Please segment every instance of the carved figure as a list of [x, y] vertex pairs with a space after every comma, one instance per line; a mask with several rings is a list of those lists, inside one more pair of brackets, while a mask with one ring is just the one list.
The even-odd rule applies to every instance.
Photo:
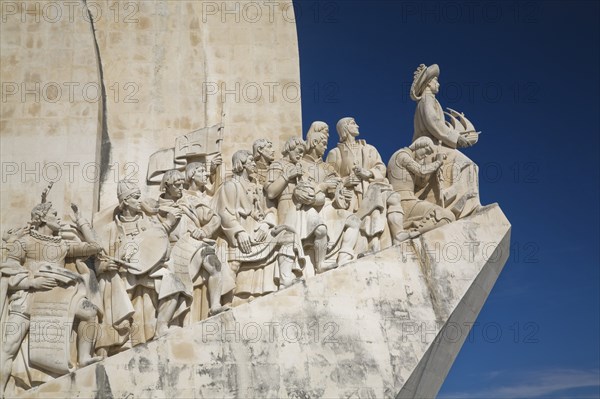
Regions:
[[478, 167], [456, 148], [470, 147], [478, 141], [478, 135], [473, 126], [463, 115], [451, 110], [446, 114], [452, 122], [446, 122], [444, 118], [444, 111], [435, 96], [439, 91], [439, 67], [435, 64], [428, 67], [422, 64], [415, 72], [410, 94], [412, 99], [417, 102], [414, 120], [414, 130], [413, 141], [421, 137], [428, 137], [439, 146], [438, 152], [446, 154], [446, 158], [436, 180], [429, 183], [438, 188], [428, 190], [427, 198], [452, 211], [457, 219], [467, 216], [480, 206], [478, 180]]
[[362, 235], [367, 238], [370, 251], [377, 251], [381, 249], [381, 237], [384, 231], [387, 216], [393, 243], [396, 244], [408, 238], [402, 227], [402, 210], [400, 196], [392, 190], [386, 177], [386, 167], [382, 160], [380, 155], [374, 146], [367, 144], [365, 140], [357, 139], [359, 135], [359, 127], [354, 118], [346, 117], [339, 120], [336, 126], [339, 137], [338, 145], [327, 154], [327, 163], [331, 164], [342, 178], [351, 178], [355, 182], [352, 188], [353, 196], [349, 209], [356, 213], [362, 222], [361, 229]]
[[454, 214], [448, 210], [428, 201], [419, 199], [415, 194], [416, 182], [421, 181], [421, 186], [423, 182], [435, 175], [442, 165], [445, 154], [437, 153], [435, 162], [425, 163], [426, 158], [434, 154], [434, 145], [429, 137], [420, 137], [407, 148], [403, 148], [394, 153], [389, 162], [387, 170], [388, 178], [395, 191], [400, 195], [404, 216], [403, 227], [413, 238], [412, 232], [423, 233], [439, 226], [450, 223], [455, 220]]
[[264, 185], [267, 181], [267, 172], [269, 167], [275, 158], [275, 151], [273, 148], [273, 143], [269, 140], [261, 138], [256, 140], [253, 144], [253, 156], [256, 163], [256, 169], [257, 169], [255, 177], [256, 181], [261, 185]]
[[[100, 245], [95, 242], [94, 234], [89, 223], [80, 214], [76, 205], [72, 206], [75, 221], [86, 242], [65, 241], [59, 234], [63, 225], [51, 202], [46, 202], [43, 194], [43, 202], [35, 206], [31, 213], [31, 222], [27, 232], [21, 231], [18, 237], [6, 237], [8, 252], [0, 265], [1, 276], [0, 298], [3, 302], [0, 306], [3, 315], [3, 332], [0, 356], [0, 396], [4, 391], [9, 379], [15, 358], [29, 330], [32, 314], [39, 317], [34, 321], [41, 324], [52, 315], [51, 321], [56, 321], [59, 316], [62, 321], [73, 322], [73, 318], [78, 321], [77, 328], [77, 349], [78, 365], [82, 367], [101, 359], [93, 356], [96, 325], [96, 318], [100, 310], [88, 299], [89, 295], [78, 269], [69, 270], [65, 268], [65, 258], [86, 258], [101, 251]], [[33, 366], [48, 374], [55, 375], [67, 374], [71, 370], [67, 342], [60, 341], [57, 348], [43, 348], [30, 345], [26, 368]], [[53, 298], [58, 307], [47, 314], [46, 307], [52, 305], [46, 301]], [[5, 326], [20, 326], [16, 331], [4, 330]], [[70, 336], [70, 330], [63, 333]], [[37, 325], [39, 330], [44, 325]], [[28, 378], [32, 375], [28, 370]]]
[[[210, 207], [210, 198], [206, 192], [210, 177], [204, 163], [194, 162], [186, 166], [187, 179], [183, 173], [174, 169], [166, 172], [163, 176], [161, 187], [162, 193], [159, 199], [159, 209], [165, 213], [174, 213], [181, 212], [182, 216], [177, 225], [169, 235], [171, 250], [169, 262], [169, 267], [185, 285], [191, 296], [194, 288], [198, 291], [194, 297], [194, 301], [191, 305], [191, 322], [199, 321], [207, 316], [219, 313], [225, 309], [221, 304], [221, 295], [234, 288], [230, 285], [227, 291], [223, 292], [222, 266], [215, 252], [215, 241], [212, 239], [220, 226], [220, 218]], [[207, 313], [203, 311], [202, 287], [206, 283], [209, 309]], [[189, 190], [184, 190], [184, 184], [187, 180]]]
[[256, 165], [251, 152], [239, 149], [232, 157], [233, 177], [225, 182], [217, 194], [215, 201], [217, 212], [221, 219], [221, 227], [229, 246], [227, 257], [230, 266], [236, 275], [236, 287], [235, 294], [238, 299], [243, 301], [278, 290], [278, 284], [284, 287], [291, 285], [302, 273], [298, 260], [298, 250], [295, 246], [294, 235], [287, 226], [277, 226], [276, 216], [267, 207], [262, 186], [254, 181], [253, 176], [256, 172]]
[[[169, 256], [169, 242], [168, 235], [175, 227], [181, 217], [181, 210], [176, 210], [172, 213], [164, 210], [161, 218], [157, 217], [158, 210], [149, 206], [141, 201], [141, 193], [136, 183], [129, 180], [123, 180], [118, 183], [117, 194], [119, 205], [113, 212], [113, 220], [102, 231], [102, 239], [105, 252], [98, 264], [105, 305], [108, 309], [103, 322], [107, 331], [101, 345], [109, 354], [166, 334], [170, 323], [188, 309], [190, 294], [178, 276], [169, 269], [165, 263]], [[119, 293], [124, 288], [130, 301], [126, 301]]]
[[[307, 134], [304, 152], [300, 142], [289, 141], [286, 145], [288, 160], [277, 169], [273, 168], [272, 185], [267, 189], [271, 197], [280, 196], [279, 213], [284, 212], [286, 217], [295, 220], [297, 232], [304, 246], [312, 246], [315, 271], [319, 273], [332, 269], [354, 259], [354, 249], [359, 233], [360, 220], [349, 209], [352, 192], [347, 188], [352, 186], [352, 179], [341, 179], [332, 166], [323, 161], [328, 139], [328, 125], [318, 121], [312, 123]], [[325, 262], [327, 258], [332, 258], [336, 256], [335, 262]], [[294, 207], [297, 211], [292, 215]], [[286, 211], [291, 208], [292, 212]]]
[[[300, 137], [292, 137], [286, 141], [282, 152], [283, 158], [271, 164], [267, 172], [268, 178], [264, 188], [268, 200], [276, 202], [277, 208], [278, 224], [289, 226], [294, 229], [297, 246], [302, 248], [302, 241], [310, 238], [312, 232], [318, 229], [319, 219], [318, 210], [302, 201], [308, 201], [308, 193], [303, 190], [303, 171], [301, 163], [305, 150], [305, 143]], [[317, 202], [324, 203], [325, 196], [321, 195]], [[326, 232], [321, 233], [326, 238]], [[316, 232], [313, 236], [321, 234]]]

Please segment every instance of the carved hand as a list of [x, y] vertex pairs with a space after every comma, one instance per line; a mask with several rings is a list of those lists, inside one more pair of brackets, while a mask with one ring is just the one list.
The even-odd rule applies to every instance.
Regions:
[[35, 277], [31, 283], [31, 288], [32, 288], [36, 290], [49, 290], [57, 286], [57, 282], [55, 279], [47, 277]]
[[354, 196], [353, 191], [344, 188], [341, 192], [344, 197], [348, 202], [352, 200], [353, 196]]
[[211, 160], [211, 167], [210, 165], [211, 172], [214, 172], [218, 166], [222, 164], [223, 162], [222, 157], [223, 156], [219, 153], [216, 157]]
[[118, 271], [119, 269], [119, 265], [113, 260], [109, 260], [108, 262], [107, 260], [106, 266], [104, 269], [104, 271]]
[[262, 242], [266, 240], [267, 236], [268, 236], [270, 227], [267, 223], [261, 223], [256, 231], [256, 237], [255, 237], [258, 242]]
[[191, 234], [192, 238], [196, 239], [197, 240], [201, 240], [207, 236], [205, 231], [203, 229], [199, 228], [196, 228]]
[[299, 177], [303, 175], [303, 171], [301, 167], [297, 166], [290, 166], [285, 170], [285, 174], [284, 178], [288, 181], [297, 177]]
[[251, 251], [251, 243], [250, 238], [247, 232], [243, 231], [242, 231], [238, 233], [236, 237], [238, 242], [238, 245], [243, 253], [250, 253]]
[[179, 220], [180, 219], [182, 215], [182, 211], [179, 209], [174, 209], [168, 212], [167, 211], [166, 217], [167, 223], [174, 226]]
[[457, 147], [460, 148], [464, 148], [469, 147], [472, 145], [471, 142], [462, 136], [459, 136], [457, 142]]
[[75, 223], [79, 225], [80, 221], [80, 220], [82, 217], [81, 213], [77, 205], [73, 203], [71, 203], [71, 207], [73, 215], [73, 219]]
[[366, 169], [359, 166], [355, 166], [354, 169], [355, 174], [362, 180], [368, 180], [372, 178], [373, 178], [373, 173], [370, 171]]
[[315, 200], [315, 196], [313, 193], [309, 193], [305, 191], [297, 191], [296, 193], [295, 191], [295, 196], [299, 202], [305, 205], [311, 205], [313, 204]]
[[314, 205], [319, 206], [323, 205], [324, 204], [326, 200], [326, 196], [325, 193], [321, 192], [317, 192], [314, 199]]
[[355, 175], [353, 174], [349, 176], [344, 180], [344, 187], [352, 188], [360, 183], [360, 179]]

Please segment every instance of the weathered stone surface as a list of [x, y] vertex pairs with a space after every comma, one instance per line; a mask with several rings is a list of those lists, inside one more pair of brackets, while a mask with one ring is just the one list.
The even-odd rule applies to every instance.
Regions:
[[[106, 102], [105, 129], [102, 145], [103, 159], [99, 210], [112, 205], [117, 182], [121, 178], [135, 178], [142, 184], [143, 195], [157, 196], [157, 187], [146, 187], [145, 180], [149, 156], [160, 149], [174, 147], [176, 137], [206, 126], [224, 123], [226, 129], [222, 152], [226, 166], [230, 170], [230, 160], [235, 149], [250, 148], [257, 137], [269, 138], [275, 143], [282, 143], [289, 137], [301, 134], [301, 111], [299, 87], [299, 61], [296, 28], [291, 0], [273, 2], [269, 5], [249, 0], [237, 1], [233, 3], [204, 1], [150, 1], [138, 0], [127, 3], [129, 18], [115, 22], [113, 18], [100, 18], [95, 25], [105, 88], [121, 87], [121, 100]], [[98, 1], [104, 14], [113, 15], [114, 0]]]
[[434, 397], [469, 331], [468, 324], [475, 320], [509, 255], [510, 224], [497, 205], [491, 205], [466, 218], [426, 233], [419, 238], [358, 260], [340, 268], [308, 279], [304, 282], [188, 327], [57, 379], [25, 393], [27, 397], [233, 397]]
[[86, 216], [91, 219], [94, 203], [96, 149], [95, 145], [99, 127], [98, 112], [101, 97], [93, 34], [90, 23], [81, 17], [86, 4], [82, 0], [71, 2], [71, 17], [59, 2], [42, 0], [34, 2], [7, 2], [1, 6], [2, 18], [0, 25], [0, 80], [2, 84], [2, 104], [0, 108], [0, 157], [2, 161], [2, 188], [0, 198], [2, 206], [0, 225], [3, 229], [21, 226], [24, 220], [28, 220], [31, 207], [38, 202], [42, 190], [50, 180], [58, 180], [53, 189], [53, 197], [57, 210], [61, 215], [67, 212], [71, 202], [78, 203]]
[[31, 205], [37, 202], [42, 188], [51, 180], [57, 180], [53, 192], [60, 193], [61, 201], [54, 195], [60, 215], [71, 202], [78, 203], [86, 217], [91, 218], [93, 212], [113, 205], [117, 182], [123, 178], [136, 178], [147, 196], [159, 195], [156, 187], [146, 188], [146, 175], [149, 155], [161, 149], [173, 147], [177, 136], [221, 122], [226, 126], [222, 155], [227, 167], [235, 149], [250, 148], [257, 137], [269, 138], [278, 146], [289, 137], [302, 134], [298, 48], [294, 12], [291, 0], [266, 3], [244, 0], [233, 3], [205, 1], [136, 1], [120, 2], [112, 0], [61, 2], [43, 0], [34, 2], [8, 2], [2, 8], [0, 74], [4, 95], [0, 109], [0, 133], [3, 180], [1, 221], [2, 229], [18, 226], [28, 218]]

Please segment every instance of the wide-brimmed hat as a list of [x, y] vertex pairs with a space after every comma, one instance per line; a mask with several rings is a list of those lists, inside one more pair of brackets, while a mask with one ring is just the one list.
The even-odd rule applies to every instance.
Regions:
[[439, 77], [440, 70], [438, 64], [433, 64], [428, 67], [422, 63], [414, 73], [414, 77], [410, 92], [411, 98], [414, 102], [420, 100], [423, 91], [431, 79], [435, 77]]

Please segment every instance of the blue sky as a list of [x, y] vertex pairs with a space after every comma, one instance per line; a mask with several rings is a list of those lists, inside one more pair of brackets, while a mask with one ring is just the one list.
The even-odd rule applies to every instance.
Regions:
[[[386, 163], [394, 151], [411, 143], [414, 106], [408, 95], [413, 72], [420, 63], [441, 65], [441, 105], [464, 111], [482, 133], [478, 144], [464, 152], [479, 164], [482, 203], [498, 202], [512, 224], [512, 254], [478, 319], [472, 338], [465, 343], [439, 395], [445, 398], [584, 398], [600, 396], [599, 305], [600, 301], [599, 210], [599, 31], [600, 11], [598, 2], [508, 1], [497, 2], [339, 1], [296, 1], [301, 66], [303, 121], [305, 131], [312, 120], [325, 120], [332, 128], [340, 117], [354, 116], [361, 128], [361, 136], [379, 149]], [[336, 134], [331, 135], [330, 147], [335, 145]]]

